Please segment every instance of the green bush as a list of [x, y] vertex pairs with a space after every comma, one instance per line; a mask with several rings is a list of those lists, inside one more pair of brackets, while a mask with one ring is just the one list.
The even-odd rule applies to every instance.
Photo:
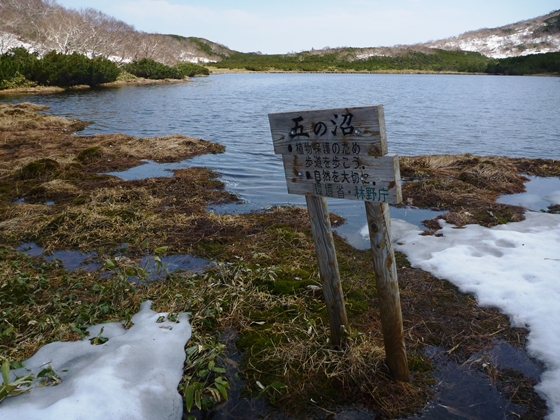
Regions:
[[43, 85], [64, 86], [62, 87], [77, 85], [86, 84], [89, 80], [89, 74], [88, 70], [89, 64], [89, 59], [81, 54], [75, 53], [68, 55], [62, 54], [55, 51], [51, 51], [40, 60], [40, 64], [37, 76], [38, 82]]
[[174, 68], [155, 61], [151, 59], [145, 58], [140, 60], [129, 63], [123, 66], [124, 70], [136, 76], [151, 79], [182, 79], [184, 75]]
[[197, 75], [209, 75], [209, 70], [202, 66], [195, 64], [187, 62], [183, 62], [178, 64], [173, 67], [177, 72], [183, 75], [183, 77], [187, 76], [189, 77], [193, 77]]
[[560, 52], [551, 52], [553, 53], [536, 54], [500, 59], [488, 65], [487, 72], [495, 74], [515, 75], [546, 74], [560, 74]]
[[0, 89], [10, 89], [21, 88], [32, 87], [37, 86], [35, 82], [30, 81], [18, 72], [13, 76], [13, 77], [1, 80], [0, 81]]
[[115, 63], [106, 58], [100, 57], [91, 60], [91, 80], [88, 84], [91, 86], [96, 86], [100, 84], [116, 81], [120, 74], [120, 70]]
[[75, 52], [69, 55], [62, 54], [55, 51], [51, 51], [40, 60], [36, 77], [37, 82], [44, 85], [59, 86], [63, 87], [79, 85], [83, 85], [96, 86], [100, 84], [115, 81], [119, 73], [118, 67], [113, 63], [107, 59], [99, 57], [94, 59], [90, 59], [83, 55]]
[[334, 53], [317, 54], [306, 52], [288, 55], [265, 55], [249, 53], [235, 53], [213, 65], [224, 68], [243, 68], [256, 71], [263, 71], [272, 69], [291, 71], [424, 71], [484, 72], [490, 59], [478, 53], [458, 51], [433, 50], [429, 53], [410, 50], [402, 54], [393, 56], [375, 56], [365, 59], [355, 59], [356, 53], [355, 49], [347, 48]]
[[4, 89], [9, 88], [32, 85], [37, 66], [38, 60], [36, 53], [30, 53], [24, 48], [14, 48], [0, 56], [0, 89]]

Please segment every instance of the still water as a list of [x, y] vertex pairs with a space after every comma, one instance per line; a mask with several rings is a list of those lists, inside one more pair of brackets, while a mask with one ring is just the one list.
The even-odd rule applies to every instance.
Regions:
[[[515, 77], [454, 75], [293, 74], [225, 74], [195, 79], [191, 82], [146, 86], [132, 86], [38, 96], [0, 97], [0, 101], [11, 102], [28, 101], [51, 106], [50, 113], [95, 122], [80, 134], [111, 133], [121, 132], [142, 137], [179, 133], [220, 143], [228, 148], [224, 154], [198, 157], [187, 162], [159, 168], [147, 164], [144, 170], [171, 176], [165, 169], [194, 165], [212, 167], [220, 173], [229, 190], [239, 195], [247, 204], [215, 211], [247, 211], [279, 204], [304, 204], [303, 196], [288, 195], [280, 157], [273, 154], [267, 114], [281, 111], [357, 106], [380, 104], [384, 106], [390, 152], [406, 155], [467, 153], [485, 155], [560, 159], [560, 78], [546, 77]], [[366, 222], [362, 203], [343, 200], [329, 200], [330, 210], [347, 218], [347, 224], [338, 230], [360, 249], [368, 246], [359, 231]], [[392, 217], [424, 219], [433, 217], [432, 213], [421, 214], [405, 209], [393, 209]], [[123, 175], [130, 177], [142, 176], [142, 169], [134, 175]]]

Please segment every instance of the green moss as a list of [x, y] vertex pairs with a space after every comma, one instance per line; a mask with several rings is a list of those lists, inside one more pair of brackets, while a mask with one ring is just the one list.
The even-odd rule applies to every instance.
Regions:
[[248, 355], [255, 354], [268, 350], [267, 349], [280, 343], [281, 336], [277, 334], [270, 334], [270, 331], [266, 328], [259, 330], [253, 328], [245, 331], [237, 338], [236, 343], [240, 350]]
[[60, 165], [57, 161], [48, 158], [44, 158], [31, 162], [20, 169], [18, 176], [19, 179], [26, 180], [30, 180], [34, 179], [41, 180], [45, 180], [52, 179], [58, 173], [60, 169]]
[[258, 324], [255, 327], [255, 329], [259, 330], [259, 328], [266, 329], [269, 324], [275, 322], [288, 322], [293, 319], [296, 318], [301, 311], [301, 309], [293, 305], [287, 306], [280, 305], [270, 310], [254, 310], [250, 311], [249, 316], [252, 321], [258, 323], [265, 323], [261, 326]]
[[100, 159], [102, 156], [102, 148], [98, 146], [93, 146], [95, 147], [90, 147], [81, 151], [76, 157], [77, 160], [83, 163], [87, 163], [96, 160]]
[[195, 245], [193, 250], [195, 254], [201, 257], [219, 260], [223, 258], [224, 253], [225, 249], [225, 244], [215, 241], [208, 240], [206, 241], [202, 241]]
[[367, 294], [362, 290], [355, 290], [348, 291], [345, 295], [346, 308], [349, 315], [352, 317], [358, 316], [366, 312], [369, 308], [369, 300]]
[[307, 286], [315, 284], [317, 283], [311, 279], [308, 272], [301, 270], [297, 270], [294, 272], [279, 270], [275, 273], [277, 276], [274, 282], [266, 280], [255, 280], [255, 283], [260, 286], [263, 286], [266, 290], [275, 295], [291, 295], [301, 293], [307, 290]]
[[413, 374], [418, 373], [427, 373], [432, 372], [434, 368], [431, 363], [429, 358], [418, 354], [413, 353], [409, 353], [407, 356], [409, 369]]
[[401, 253], [402, 252], [395, 251], [395, 260], [397, 267], [408, 268], [412, 267], [411, 266], [411, 265], [407, 258], [405, 254]]
[[498, 224], [505, 224], [514, 221], [518, 221], [519, 217], [517, 213], [513, 211], [509, 208], [504, 206], [505, 207], [495, 208], [490, 209], [488, 208], [482, 209], [474, 213], [474, 217], [481, 225], [490, 226]]

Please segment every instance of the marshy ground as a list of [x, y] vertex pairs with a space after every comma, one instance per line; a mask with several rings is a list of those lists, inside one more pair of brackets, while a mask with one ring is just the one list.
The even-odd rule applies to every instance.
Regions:
[[[342, 407], [359, 406], [385, 419], [406, 416], [422, 411], [438, 394], [433, 348], [454, 363], [485, 378], [502, 393], [517, 418], [538, 419], [546, 415], [546, 403], [532, 390], [537, 380], [513, 369], [500, 367], [488, 354], [500, 342], [523, 349], [528, 331], [510, 327], [509, 319], [493, 309], [478, 307], [474, 298], [420, 270], [411, 268], [404, 255], [396, 254], [411, 383], [393, 382], [384, 363], [384, 353], [371, 255], [369, 251], [356, 250], [335, 234], [335, 242], [351, 330], [344, 350], [330, 347], [327, 314], [321, 291], [307, 211], [298, 207], [278, 207], [266, 211], [232, 215], [208, 212], [208, 206], [236, 201], [210, 169], [192, 167], [174, 172], [174, 177], [127, 181], [103, 173], [138, 166], [144, 158], [160, 162], [180, 161], [199, 154], [223, 152], [223, 146], [181, 135], [152, 138], [138, 138], [121, 134], [88, 136], [73, 135], [88, 124], [38, 113], [46, 108], [25, 103], [16, 105], [0, 104], [0, 358], [21, 362], [49, 341], [80, 339], [86, 327], [100, 322], [129, 320], [146, 298], [154, 300], [154, 311], [190, 312], [194, 335], [187, 345], [188, 357], [181, 389], [188, 407], [209, 409], [240, 376], [246, 385], [245, 398], [266, 398], [273, 409], [292, 417], [332, 418]], [[458, 226], [474, 222], [489, 226], [523, 219], [523, 209], [494, 202], [500, 194], [523, 191], [524, 175], [560, 176], [560, 161], [463, 156], [401, 157], [405, 205], [448, 210], [441, 218]], [[176, 272], [157, 282], [128, 282], [131, 275], [141, 278], [147, 273], [136, 264], [141, 256], [188, 253], [217, 263], [203, 273]], [[28, 256], [15, 250], [21, 243], [34, 242], [49, 251], [72, 249], [98, 253], [106, 269], [67, 272], [58, 261]], [[427, 221], [425, 234], [433, 234], [439, 225], [436, 221]], [[233, 350], [241, 354], [239, 361], [230, 357]]]

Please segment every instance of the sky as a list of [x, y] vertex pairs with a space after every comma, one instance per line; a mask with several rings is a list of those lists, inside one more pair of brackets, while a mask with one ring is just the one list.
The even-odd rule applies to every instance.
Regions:
[[373, 47], [411, 44], [450, 37], [472, 30], [497, 27], [543, 15], [560, 8], [558, 0], [347, 0], [284, 0], [280, 1], [248, 0], [235, 1], [227, 0], [56, 0], [65, 7], [76, 9], [93, 8], [132, 25], [138, 30], [146, 32], [201, 37], [241, 52], [261, 52], [267, 54], [296, 52], [327, 47]]

